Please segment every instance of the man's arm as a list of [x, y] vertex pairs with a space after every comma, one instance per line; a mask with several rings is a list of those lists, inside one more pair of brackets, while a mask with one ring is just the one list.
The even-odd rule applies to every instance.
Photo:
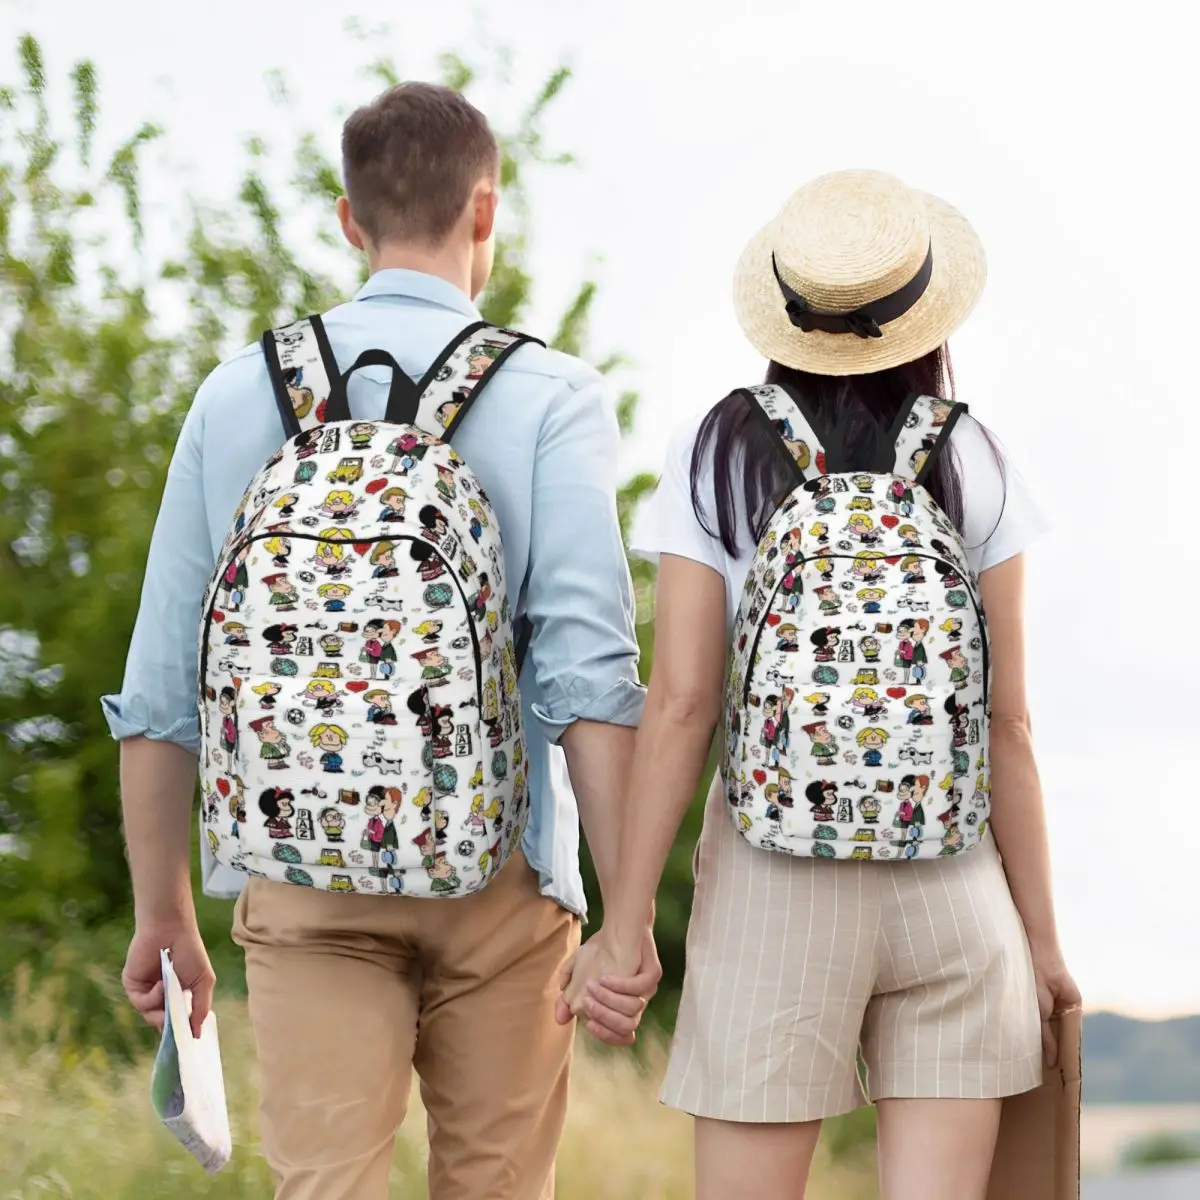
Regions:
[[[617, 887], [617, 852], [627, 773], [645, 693], [638, 680], [633, 591], [616, 509], [620, 436], [611, 394], [603, 381], [596, 376], [577, 389], [566, 386], [550, 404], [540, 432], [534, 467], [529, 568], [526, 583], [526, 613], [534, 627], [529, 656], [542, 702], [532, 708], [547, 737], [563, 746], [582, 825], [606, 905]], [[651, 942], [646, 967], [655, 977], [658, 969]]]
[[190, 853], [192, 802], [196, 776], [196, 755], [174, 743], [138, 736], [121, 742], [121, 784], [124, 827], [134, 891], [135, 928], [121, 979], [132, 1004], [155, 1029], [163, 1028], [164, 1006], [160, 951], [170, 949], [174, 970], [184, 990], [192, 993], [191, 1027], [196, 1037], [211, 1006], [215, 977], [199, 932], [190, 883]]
[[194, 405], [177, 442], [151, 544], [141, 599], [121, 693], [102, 701], [113, 735], [121, 740], [121, 787], [124, 827], [134, 893], [135, 930], [122, 977], [128, 996], [149, 1023], [160, 1029], [164, 1015], [159, 951], [170, 948], [174, 968], [185, 990], [192, 990], [192, 1025], [197, 1032], [211, 1005], [213, 973], [199, 935], [190, 884], [190, 845], [199, 735], [196, 685], [198, 624], [204, 591], [214, 563], [204, 501], [200, 449], [201, 419]]
[[644, 693], [638, 679], [632, 586], [616, 509], [617, 467], [621, 439], [609, 388], [597, 375], [575, 388], [565, 384], [550, 404], [540, 430], [533, 472], [529, 566], [526, 581], [526, 614], [533, 627], [529, 656], [541, 703], [533, 705], [533, 714], [550, 740], [563, 745], [585, 832], [603, 890], [613, 886], [619, 813], [633, 732], [641, 716]]
[[629, 767], [632, 757], [635, 735], [634, 728], [587, 720], [578, 720], [564, 731], [561, 740], [578, 806], [580, 817], [606, 909], [614, 894], [617, 886], [617, 855]]

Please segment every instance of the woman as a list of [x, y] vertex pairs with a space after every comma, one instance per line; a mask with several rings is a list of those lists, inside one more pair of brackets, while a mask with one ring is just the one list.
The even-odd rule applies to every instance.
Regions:
[[[877, 1105], [882, 1193], [888, 1200], [983, 1200], [1003, 1096], [1032, 1089], [1055, 1051], [1047, 1017], [1080, 998], [1060, 953], [1052, 905], [1042, 800], [1029, 734], [1023, 662], [1022, 552], [1043, 527], [1037, 510], [984, 431], [969, 418], [946, 421], [947, 406], [922, 402], [944, 425], [899, 456], [892, 438], [904, 425], [907, 396], [952, 398], [948, 338], [972, 310], [983, 286], [984, 260], [976, 235], [955, 209], [876, 172], [842, 172], [803, 187], [747, 249], [737, 269], [735, 305], [746, 336], [768, 358], [767, 383], [783, 385], [822, 435], [828, 479], [806, 475], [807, 505], [837, 500], [847, 481], [827, 466], [835, 452], [842, 472], [875, 470], [895, 523], [916, 513], [923, 493], [908, 483], [932, 459], [925, 486], [963, 540], [991, 633], [991, 819], [940, 841], [923, 825], [926, 776], [902, 775], [880, 729], [869, 731], [858, 787], [849, 797], [867, 824], [841, 858], [828, 841], [794, 857], [746, 841], [740, 784], [712, 783], [699, 845], [684, 991], [662, 1099], [696, 1117], [696, 1197], [703, 1200], [802, 1194], [821, 1122], [863, 1103], [855, 1060], [866, 1062], [866, 1096]], [[576, 1015], [624, 1011], [632, 1035], [643, 1003], [631, 985], [640, 957], [641, 932], [668, 852], [700, 776], [725, 699], [725, 668], [734, 620], [759, 539], [797, 480], [792, 464], [745, 394], [733, 393], [673, 443], [659, 489], [634, 537], [638, 552], [659, 561], [655, 661], [629, 782], [619, 880], [605, 903], [606, 923], [573, 962], [564, 1001]], [[795, 785], [821, 802], [821, 820], [836, 821], [826, 780], [843, 767], [830, 725], [805, 725], [819, 759], [792, 754], [812, 783]], [[849, 545], [846, 588], [893, 586], [890, 559]], [[899, 631], [885, 621], [875, 627], [904, 648], [887, 678], [915, 673], [914, 620]], [[731, 724], [751, 720], [735, 690], [727, 708]], [[814, 683], [837, 683], [834, 665], [809, 666]], [[817, 628], [818, 651], [836, 646], [836, 631]], [[821, 623], [810, 596], [801, 615], [810, 628]], [[890, 483], [891, 458], [906, 478]], [[823, 554], [815, 540], [799, 556]]]

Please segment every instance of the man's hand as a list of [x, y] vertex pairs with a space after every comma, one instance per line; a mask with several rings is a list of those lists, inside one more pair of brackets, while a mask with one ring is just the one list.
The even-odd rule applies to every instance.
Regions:
[[197, 1034], [212, 1002], [214, 975], [199, 933], [191, 891], [189, 862], [196, 755], [178, 744], [139, 736], [121, 741], [121, 786], [125, 836], [133, 883], [135, 928], [123, 973], [123, 986], [134, 1006], [154, 1029], [163, 1029], [164, 1005], [160, 950], [170, 949], [175, 972], [184, 991], [191, 991], [193, 1034]]
[[195, 920], [185, 924], [154, 929], [136, 929], [130, 944], [122, 977], [124, 989], [134, 1007], [151, 1026], [160, 1031], [163, 1027], [165, 1002], [160, 950], [170, 949], [173, 968], [184, 991], [191, 993], [190, 1023], [193, 1036], [198, 1037], [204, 1020], [212, 1006], [215, 976]]
[[631, 963], [628, 956], [609, 946], [603, 929], [590, 939], [564, 967], [559, 979], [563, 994], [557, 1002], [556, 1020], [564, 1025], [574, 1017], [585, 1017], [588, 1032], [604, 1044], [616, 1046], [632, 1045], [646, 1005], [656, 992], [662, 973], [651, 928], [647, 926], [637, 959]]

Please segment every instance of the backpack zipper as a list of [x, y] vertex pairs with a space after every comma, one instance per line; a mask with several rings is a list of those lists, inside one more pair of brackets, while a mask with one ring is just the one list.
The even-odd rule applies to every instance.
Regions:
[[[967, 593], [975, 611], [982, 638], [982, 665], [985, 707], [989, 697], [990, 673], [990, 657], [986, 625], [982, 608], [969, 581], [963, 578], [963, 588]], [[771, 611], [771, 606], [783, 583], [782, 576], [768, 598], [766, 611], [756, 630], [747, 667], [742, 702], [743, 709], [747, 707], [751, 684], [752, 670], [764, 628], [766, 612]], [[841, 559], [854, 561], [858, 556], [852, 554], [836, 553], [822, 553], [797, 559], [793, 566], [795, 570], [812, 561]], [[958, 575], [958, 565], [936, 555], [918, 554], [906, 554], [899, 557], [911, 557], [946, 565]]]
[[[418, 543], [430, 547], [443, 563], [454, 582], [467, 613], [476, 670], [476, 688], [478, 708], [481, 720], [483, 709], [482, 680], [483, 666], [480, 642], [464, 588], [453, 566], [437, 545], [422, 537], [404, 534], [389, 534], [348, 541], [344, 544], [372, 545], [384, 541]], [[332, 541], [315, 534], [262, 532], [255, 534], [236, 544], [229, 552], [220, 565], [219, 579], [238, 555], [255, 542], [281, 536], [291, 541], [299, 540], [321, 542]], [[207, 608], [203, 623], [204, 641], [199, 666], [199, 700], [202, 708], [206, 702], [204, 691], [209, 654], [212, 614], [216, 609], [221, 590], [219, 582], [213, 589], [213, 596]]]
[[[783, 585], [785, 573], [767, 598], [766, 608], [757, 625], [754, 638], [751, 645], [745, 677], [742, 704], [744, 710], [748, 705], [752, 675], [752, 670], [766, 622], [766, 616], [770, 611], [775, 598]], [[793, 563], [790, 573], [797, 572], [807, 560], [802, 558]], [[802, 576], [797, 575], [797, 581], [799, 585], [799, 591], [802, 597], [804, 593]]]

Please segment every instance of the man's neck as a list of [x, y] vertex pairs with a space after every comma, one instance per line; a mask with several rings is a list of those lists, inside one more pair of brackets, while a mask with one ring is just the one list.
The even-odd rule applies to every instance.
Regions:
[[368, 265], [371, 276], [384, 269], [403, 269], [422, 273], [443, 279], [454, 286], [470, 299], [471, 263], [470, 250], [447, 246], [432, 250], [410, 245], [391, 244], [381, 247], [368, 257]]

